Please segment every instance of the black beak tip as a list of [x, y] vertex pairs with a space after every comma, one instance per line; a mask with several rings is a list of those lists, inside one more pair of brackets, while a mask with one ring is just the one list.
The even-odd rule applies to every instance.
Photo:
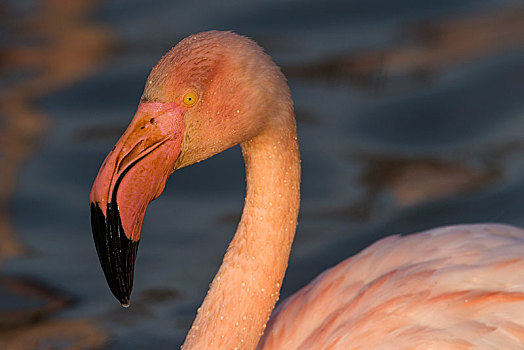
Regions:
[[124, 308], [126, 308], [130, 306], [130, 296], [123, 298], [119, 300], [121, 304]]
[[129, 306], [131, 293], [133, 285], [134, 266], [139, 242], [128, 239], [124, 232], [121, 221], [117, 205], [110, 203], [107, 206], [107, 218], [97, 203], [91, 203], [91, 220], [93, 236], [99, 259], [108, 284], [113, 294], [121, 304], [125, 307]]

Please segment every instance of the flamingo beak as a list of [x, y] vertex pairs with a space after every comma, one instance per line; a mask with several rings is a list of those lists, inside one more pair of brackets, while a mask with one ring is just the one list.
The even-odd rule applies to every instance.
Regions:
[[125, 306], [129, 305], [130, 296], [133, 284], [134, 267], [140, 236], [141, 228], [147, 205], [161, 194], [168, 176], [174, 171], [180, 153], [184, 129], [182, 109], [173, 104], [164, 104], [156, 102], [142, 102], [128, 128], [104, 161], [94, 182], [90, 195], [91, 220], [93, 236], [98, 256], [108, 284], [115, 297]]

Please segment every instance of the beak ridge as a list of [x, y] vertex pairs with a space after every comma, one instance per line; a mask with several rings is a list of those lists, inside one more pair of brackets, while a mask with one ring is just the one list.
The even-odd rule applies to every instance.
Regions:
[[111, 291], [124, 307], [129, 304], [133, 283], [134, 266], [140, 238], [141, 228], [147, 205], [161, 193], [164, 188], [167, 177], [172, 173], [181, 151], [181, 146], [184, 132], [183, 111], [175, 105], [156, 102], [141, 102], [128, 128], [104, 161], [93, 184], [90, 196], [91, 221], [93, 236], [98, 256], [106, 279]]

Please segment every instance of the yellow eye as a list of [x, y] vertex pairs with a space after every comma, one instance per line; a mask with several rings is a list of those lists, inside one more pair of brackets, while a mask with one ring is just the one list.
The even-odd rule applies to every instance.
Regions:
[[192, 106], [196, 103], [197, 99], [198, 98], [196, 94], [192, 92], [188, 92], [190, 93], [186, 93], [183, 97], [183, 103], [187, 106]]

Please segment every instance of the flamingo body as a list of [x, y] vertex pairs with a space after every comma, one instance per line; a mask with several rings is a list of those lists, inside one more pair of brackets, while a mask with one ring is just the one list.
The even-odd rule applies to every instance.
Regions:
[[477, 224], [444, 227], [408, 236], [389, 236], [321, 274], [309, 284], [287, 299], [275, 310], [259, 345], [260, 349], [524, 349], [524, 280], [522, 274], [524, 270], [524, 230], [503, 224]]
[[246, 167], [246, 199], [238, 228], [183, 345], [183, 349], [462, 349], [524, 349], [524, 231], [510, 226], [492, 224], [453, 226], [404, 237], [392, 236], [382, 240], [324, 273], [282, 304], [267, 324], [278, 298], [295, 233], [300, 199], [300, 159], [292, 99], [283, 73], [253, 40], [228, 32], [211, 31], [186, 38], [166, 54], [152, 70], [135, 116], [130, 125], [104, 162], [95, 180], [90, 197], [93, 233], [98, 254], [111, 291], [124, 306], [129, 303], [132, 288], [134, 263], [141, 233], [141, 226], [147, 204], [161, 194], [168, 176], [175, 170], [210, 157], [240, 142]]

